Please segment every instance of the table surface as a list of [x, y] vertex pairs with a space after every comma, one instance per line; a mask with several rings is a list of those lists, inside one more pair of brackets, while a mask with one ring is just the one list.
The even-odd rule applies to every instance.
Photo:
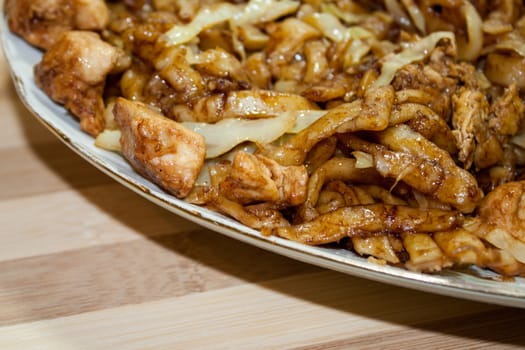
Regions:
[[236, 241], [188, 222], [136, 195], [97, 170], [67, 148], [35, 119], [20, 102], [12, 85], [4, 59], [0, 58], [0, 349], [246, 349], [377, 349], [381, 348], [426, 349], [520, 348], [525, 345], [525, 311], [435, 295], [382, 284], [307, 265]]

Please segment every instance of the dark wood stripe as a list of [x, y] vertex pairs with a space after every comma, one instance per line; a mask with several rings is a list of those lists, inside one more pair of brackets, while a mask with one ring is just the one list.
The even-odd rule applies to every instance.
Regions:
[[260, 282], [300, 273], [319, 271], [316, 268], [252, 247], [209, 231], [202, 230], [198, 232], [188, 232], [146, 240], [141, 240], [11, 261], [0, 263], [0, 326], [77, 314], [90, 311], [190, 294], [252, 282]]
[[345, 339], [305, 347], [295, 348], [293, 350], [327, 350], [350, 349], [438, 349], [442, 350], [471, 349], [523, 349], [525, 345], [525, 333], [523, 329], [525, 322], [525, 313], [522, 309], [502, 308], [476, 313], [466, 316], [461, 316], [443, 320], [403, 326], [401, 330], [391, 331], [384, 333], [371, 333], [365, 336], [355, 337], [350, 336]]

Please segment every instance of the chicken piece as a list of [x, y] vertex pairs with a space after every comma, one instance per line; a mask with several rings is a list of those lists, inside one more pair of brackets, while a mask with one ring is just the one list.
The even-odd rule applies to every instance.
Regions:
[[487, 195], [480, 205], [479, 210], [479, 215], [483, 223], [478, 229], [476, 233], [482, 238], [499, 248], [510, 253], [521, 262], [525, 264], [525, 181], [516, 181], [507, 183], [499, 186]]
[[184, 127], [180, 124], [154, 111], [142, 103], [130, 101], [120, 97], [116, 102], [113, 110], [117, 124], [122, 133], [120, 141], [123, 155], [138, 172], [174, 195], [179, 198], [185, 198], [191, 191], [204, 163], [205, 153], [205, 141], [202, 136]]
[[463, 89], [453, 97], [454, 113], [452, 119], [453, 131], [459, 151], [459, 160], [464, 163], [465, 168], [469, 169], [473, 163], [479, 169], [487, 168], [498, 163], [503, 157], [503, 149], [499, 141], [489, 127], [489, 117], [490, 107], [484, 94], [477, 90]]
[[254, 229], [262, 230], [262, 232], [281, 226], [290, 226], [289, 222], [284, 218], [278, 207], [275, 203], [266, 202], [245, 206], [235, 201], [229, 199], [220, 192], [219, 185], [230, 175], [232, 168], [231, 161], [221, 161], [208, 167], [210, 181], [210, 185], [202, 186], [196, 186], [195, 188], [185, 200], [198, 205], [205, 205], [211, 209], [229, 216], [243, 224]]
[[519, 95], [519, 91], [515, 84], [514, 84], [505, 89], [503, 94], [497, 98], [491, 106], [491, 117], [489, 120], [489, 126], [493, 132], [499, 134], [498, 138], [503, 142], [504, 142], [506, 136], [513, 136], [517, 134], [521, 127], [525, 116], [525, 106]]
[[84, 30], [102, 30], [109, 24], [109, 10], [106, 4], [105, 0], [73, 0], [73, 5], [75, 9], [75, 29]]
[[235, 153], [230, 173], [219, 185], [220, 193], [226, 197], [239, 203], [244, 204], [263, 202], [272, 202], [279, 206], [287, 207], [297, 205], [303, 203], [306, 198], [306, 193], [308, 176], [305, 166], [282, 166], [270, 159], [260, 155], [255, 155], [245, 152], [239, 151]]
[[[446, 88], [456, 89], [456, 81], [446, 77], [440, 77], [440, 79], [436, 81], [432, 81], [430, 77], [434, 77], [438, 74], [429, 74], [428, 76], [424, 74], [424, 65], [410, 64], [400, 69], [397, 73], [392, 83], [397, 92], [399, 90], [414, 89], [423, 91], [426, 94], [432, 96], [432, 101], [427, 105], [432, 109], [438, 113], [439, 115], [446, 116], [450, 113], [450, 107], [451, 95]], [[431, 68], [427, 68], [427, 72], [429, 72]]]
[[311, 245], [316, 245], [336, 242], [345, 237], [350, 237], [362, 235], [384, 234], [388, 233], [397, 234], [405, 232], [426, 232], [445, 231], [458, 227], [462, 221], [462, 215], [455, 211], [447, 211], [435, 209], [429, 209], [425, 210], [411, 207], [380, 204], [373, 204], [369, 205], [360, 205], [341, 208], [318, 217], [312, 221], [288, 227], [275, 228], [274, 233], [281, 237]]
[[398, 70], [392, 82], [392, 85], [396, 91], [410, 89], [419, 90], [433, 97], [428, 106], [444, 119], [448, 121], [452, 113], [451, 99], [460, 85], [477, 88], [478, 84], [474, 68], [470, 65], [461, 63], [456, 63], [453, 57], [448, 55], [445, 48], [440, 47], [433, 51], [428, 62], [419, 62], [406, 65]]
[[62, 34], [58, 40], [44, 55], [41, 62], [35, 66], [35, 78], [37, 85], [55, 101], [62, 104], [74, 115], [80, 119], [80, 128], [94, 136], [98, 135], [104, 128], [104, 104], [102, 96], [104, 89], [107, 75], [117, 70], [121, 70], [126, 57], [123, 51], [101, 40], [97, 33], [82, 31], [71, 31]]
[[9, 26], [11, 30], [19, 35], [33, 45], [45, 49], [49, 49], [59, 38], [62, 33], [75, 29], [82, 30], [101, 30], [105, 28], [109, 21], [109, 10], [104, 0], [6, 0], [5, 5], [5, 9], [8, 19]]

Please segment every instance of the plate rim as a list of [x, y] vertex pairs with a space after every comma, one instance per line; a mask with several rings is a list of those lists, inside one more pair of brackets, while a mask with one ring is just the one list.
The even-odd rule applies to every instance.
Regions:
[[[350, 253], [339, 254], [335, 251], [319, 247], [313, 247], [271, 236], [267, 237], [231, 219], [199, 206], [189, 204], [170, 195], [146, 179], [135, 173], [135, 177], [142, 178], [143, 182], [121, 173], [111, 163], [111, 159], [104, 159], [87, 148], [81, 142], [75, 141], [65, 128], [60, 126], [60, 116], [54, 114], [44, 115], [35, 108], [31, 100], [35, 98], [26, 88], [27, 83], [36, 86], [34, 79], [28, 81], [21, 72], [14, 69], [16, 56], [8, 44], [25, 47], [38, 53], [39, 50], [29, 44], [8, 29], [6, 16], [3, 12], [0, 28], [0, 41], [9, 72], [18, 97], [30, 113], [63, 143], [89, 163], [119, 183], [150, 201], [196, 224], [234, 239], [302, 262], [378, 282], [435, 294], [506, 306], [525, 308], [525, 280], [517, 277], [524, 291], [514, 291], [503, 289], [497, 292], [483, 287], [483, 283], [508, 286], [519, 282], [509, 282], [489, 281], [454, 270], [449, 270], [437, 275], [412, 272], [398, 267], [373, 264], [351, 252], [359, 262], [349, 260]], [[474, 282], [460, 284], [451, 277], [459, 274], [463, 277], [471, 278]], [[48, 103], [63, 109], [49, 99]], [[69, 113], [67, 117], [74, 119]]]

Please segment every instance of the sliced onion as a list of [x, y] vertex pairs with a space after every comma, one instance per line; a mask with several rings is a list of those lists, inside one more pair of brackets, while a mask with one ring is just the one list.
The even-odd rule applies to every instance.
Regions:
[[187, 122], [181, 123], [186, 127], [200, 134], [205, 138], [206, 144], [206, 158], [213, 158], [222, 155], [241, 143], [248, 141], [259, 143], [271, 143], [283, 135], [294, 127], [296, 120], [296, 114], [292, 113], [281, 113], [279, 116], [271, 118], [248, 120], [236, 118], [224, 119], [214, 124]]
[[481, 18], [475, 7], [468, 0], [464, 0], [461, 9], [464, 15], [466, 23], [468, 37], [465, 43], [462, 39], [458, 39], [458, 57], [463, 60], [473, 61], [477, 59], [481, 53], [483, 46], [483, 23]]
[[371, 154], [360, 151], [355, 151], [351, 154], [355, 157], [356, 161], [355, 166], [357, 169], [363, 169], [370, 168], [374, 167], [374, 160], [372, 155]]
[[525, 131], [521, 131], [521, 132], [512, 137], [510, 141], [514, 144], [524, 149], [525, 149]]
[[275, 0], [251, 0], [240, 14], [234, 18], [236, 24], [247, 24], [264, 23], [273, 21], [283, 16], [296, 12], [300, 5], [300, 1], [283, 0], [279, 1]]
[[327, 113], [327, 111], [319, 110], [304, 110], [302, 111], [298, 111], [296, 115], [296, 121], [292, 129], [286, 131], [291, 134], [295, 134], [305, 129], [322, 117]]
[[401, 0], [408, 12], [415, 26], [421, 33], [425, 33], [426, 31], [426, 22], [421, 11], [417, 5], [415, 4], [414, 0]]
[[497, 51], [505, 51], [514, 52], [520, 56], [525, 57], [525, 42], [521, 39], [516, 38], [512, 36], [510, 36], [493, 45], [490, 45], [484, 48], [482, 52], [483, 55]]
[[100, 148], [111, 151], [121, 152], [121, 147], [120, 140], [121, 134], [120, 130], [116, 129], [117, 130], [112, 130], [106, 129], [97, 136], [95, 140], [95, 145]]
[[516, 238], [511, 234], [505, 230], [499, 228], [495, 228], [487, 233], [482, 237], [495, 246], [502, 250], [510, 253], [514, 258], [522, 263], [525, 263], [525, 243]]
[[190, 41], [194, 38], [199, 35], [200, 32], [215, 25], [226, 21], [232, 18], [238, 11], [238, 7], [228, 3], [221, 3], [220, 5], [209, 7], [205, 7], [200, 10], [192, 21], [187, 25], [175, 25], [167, 32], [164, 35], [169, 45], [178, 45], [186, 43]]
[[402, 7], [398, 2], [397, 0], [385, 0], [385, 6], [388, 12], [388, 13], [392, 14], [393, 17], [396, 22], [400, 25], [404, 27], [410, 27], [411, 25], [410, 19]]
[[385, 59], [382, 65], [382, 70], [381, 74], [373, 84], [376, 87], [389, 85], [399, 69], [406, 65], [423, 59], [433, 50], [439, 41], [446, 38], [450, 40], [455, 46], [455, 37], [454, 33], [446, 31], [442, 31], [440, 32], [435, 32], [423, 38], [404, 50], [397, 54], [389, 55], [385, 56]]
[[356, 14], [348, 11], [344, 11], [340, 8], [335, 5], [336, 4], [330, 3], [328, 4], [323, 2], [321, 5], [321, 11], [331, 14], [337, 17], [343, 21], [348, 24], [355, 24], [359, 22], [369, 15]]
[[297, 1], [285, 0], [280, 1], [274, 0], [251, 0], [247, 5], [235, 5], [228, 3], [222, 3], [202, 8], [188, 25], [175, 25], [168, 31], [164, 35], [168, 45], [178, 45], [186, 43], [199, 35], [204, 30], [223, 22], [229, 21], [234, 25], [251, 24], [262, 23], [274, 20], [282, 16], [295, 12], [301, 3]]
[[369, 31], [362, 27], [358, 26], [347, 27], [343, 25], [337, 17], [329, 13], [313, 13], [313, 14], [303, 17], [302, 20], [316, 28], [326, 37], [335, 42], [342, 42], [351, 39], [355, 39], [374, 38], [374, 35]]

